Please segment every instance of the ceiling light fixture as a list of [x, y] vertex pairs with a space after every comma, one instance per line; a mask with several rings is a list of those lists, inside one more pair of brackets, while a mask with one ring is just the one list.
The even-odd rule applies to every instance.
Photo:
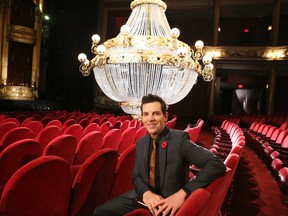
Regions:
[[209, 55], [204, 55], [203, 49], [204, 45], [202, 41], [196, 41], [195, 46], [196, 50], [191, 49], [190, 46], [178, 39], [180, 32], [176, 27], [171, 30], [165, 15], [166, 5], [162, 0], [134, 0], [131, 4], [132, 12], [126, 24], [122, 26], [119, 34], [114, 38], [107, 40], [103, 44], [99, 44], [100, 40], [100, 36], [96, 34], [92, 36], [92, 44], [91, 51], [96, 55], [90, 62], [84, 53], [79, 54], [78, 58], [81, 63], [79, 70], [84, 76], [88, 76], [93, 69], [95, 78], [102, 91], [110, 98], [115, 101], [119, 102], [124, 112], [135, 115], [140, 114], [141, 97], [150, 93], [158, 95], [163, 98], [168, 105], [174, 104], [182, 100], [190, 91], [196, 82], [199, 74], [206, 81], [211, 81], [213, 78], [213, 70], [212, 57]]

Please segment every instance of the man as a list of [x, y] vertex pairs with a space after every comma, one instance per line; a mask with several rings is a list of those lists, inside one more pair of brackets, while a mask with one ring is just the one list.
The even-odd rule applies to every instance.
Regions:
[[[120, 196], [95, 209], [94, 215], [123, 215], [137, 208], [134, 202], [135, 199], [141, 200], [149, 209], [152, 215], [175, 215], [189, 194], [200, 187], [205, 187], [226, 171], [226, 167], [220, 158], [217, 157], [207, 150], [191, 142], [187, 133], [183, 131], [168, 129], [166, 126], [168, 115], [165, 102], [158, 96], [149, 94], [143, 97], [141, 107], [142, 117], [142, 121], [149, 134], [139, 139], [136, 144], [136, 156], [132, 178], [134, 183], [135, 189]], [[189, 164], [193, 164], [202, 169], [193, 179], [189, 180]]]

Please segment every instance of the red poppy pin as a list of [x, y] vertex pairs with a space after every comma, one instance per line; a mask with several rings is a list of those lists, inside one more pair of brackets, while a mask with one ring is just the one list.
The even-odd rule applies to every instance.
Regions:
[[168, 142], [164, 141], [162, 143], [162, 147], [164, 150], [167, 146], [167, 143]]

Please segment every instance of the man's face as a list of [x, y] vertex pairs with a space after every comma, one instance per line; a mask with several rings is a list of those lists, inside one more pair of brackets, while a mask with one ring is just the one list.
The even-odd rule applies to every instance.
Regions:
[[146, 129], [153, 139], [155, 139], [163, 130], [167, 121], [168, 115], [168, 113], [163, 114], [162, 110], [161, 109], [161, 104], [158, 102], [153, 102], [149, 103], [143, 104], [142, 109], [142, 121]]

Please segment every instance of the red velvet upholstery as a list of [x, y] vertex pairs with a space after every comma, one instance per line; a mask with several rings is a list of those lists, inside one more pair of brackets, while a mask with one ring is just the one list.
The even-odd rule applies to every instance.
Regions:
[[122, 123], [119, 119], [118, 121], [116, 121], [112, 124], [112, 128], [117, 129], [121, 129]]
[[208, 208], [210, 208], [206, 205], [210, 196], [210, 194], [207, 190], [202, 188], [199, 188], [192, 193], [190, 195], [186, 200], [178, 211], [177, 210], [176, 216], [197, 216], [201, 214], [204, 210], [204, 209]]
[[81, 125], [77, 124], [72, 124], [74, 125], [71, 125], [64, 130], [63, 134], [68, 134], [72, 135], [76, 138], [77, 142], [78, 143], [81, 139], [83, 136], [83, 127]]
[[133, 144], [122, 153], [118, 160], [118, 162], [116, 170], [114, 175], [112, 184], [109, 195], [109, 199], [111, 199], [134, 188], [134, 185], [132, 181], [132, 174], [134, 166], [136, 145], [134, 144]]
[[40, 122], [42, 123], [45, 128], [46, 126], [49, 122], [53, 120], [53, 117], [51, 116], [46, 116], [42, 118]]
[[147, 131], [145, 127], [143, 126], [141, 126], [141, 127], [137, 129], [136, 136], [134, 142], [135, 144], [137, 140], [142, 137], [146, 135], [147, 133]]
[[130, 127], [130, 121], [129, 120], [125, 120], [122, 122], [121, 129], [122, 133], [127, 129]]
[[21, 126], [25, 127], [27, 123], [32, 122], [30, 121], [34, 121], [37, 120], [33, 117], [29, 117], [25, 119], [24, 119], [22, 123], [21, 122]]
[[90, 123], [90, 120], [88, 118], [84, 118], [82, 119], [78, 122], [79, 124], [80, 125], [81, 125], [84, 130]]
[[68, 134], [64, 134], [57, 137], [50, 141], [43, 151], [43, 155], [52, 155], [60, 157], [66, 160], [68, 164], [72, 165], [74, 160], [76, 147], [77, 146], [77, 142], [74, 136]]
[[56, 119], [55, 119], [51, 121], [46, 124], [46, 127], [53, 125], [59, 127], [62, 131], [62, 125], [61, 121], [60, 121]]
[[58, 136], [62, 135], [62, 132], [60, 128], [56, 126], [53, 125], [45, 127], [42, 131], [40, 131], [36, 139], [42, 146], [43, 150], [51, 140]]
[[110, 129], [107, 124], [103, 123], [105, 124], [101, 124], [101, 127], [100, 125], [99, 130], [103, 135], [104, 137], [110, 130]]
[[61, 158], [53, 156], [48, 157], [40, 157], [28, 163], [19, 169], [10, 179], [7, 183], [3, 191], [0, 203], [0, 215], [11, 216], [21, 215], [24, 216], [63, 216], [68, 214], [68, 206], [71, 189], [71, 173], [70, 166]]
[[226, 173], [222, 176], [217, 179], [213, 182], [206, 188], [209, 193], [211, 194], [208, 201], [207, 206], [203, 212], [201, 212], [201, 216], [214, 215], [218, 215], [227, 192], [230, 186], [233, 177], [239, 162], [239, 156], [235, 154], [229, 154], [225, 161], [224, 162], [227, 167]]
[[287, 194], [288, 192], [288, 167], [284, 167], [282, 168], [278, 171], [278, 175], [280, 180], [280, 186], [283, 192]]
[[111, 130], [104, 135], [102, 146], [101, 148], [103, 149], [104, 148], [112, 148], [117, 151], [118, 151], [120, 142], [121, 142], [121, 130], [119, 129], [113, 129]]
[[63, 131], [67, 129], [66, 128], [74, 124], [77, 124], [77, 121], [75, 119], [71, 118], [67, 120], [66, 120], [63, 125], [63, 129], [62, 127]]
[[84, 129], [83, 134], [85, 135], [89, 133], [90, 132], [95, 131], [99, 131], [99, 125], [96, 123], [91, 123]]
[[101, 148], [103, 140], [103, 136], [101, 132], [97, 131], [92, 131], [84, 136], [77, 145], [75, 158], [73, 163], [74, 165], [78, 165], [83, 164], [86, 159]]
[[126, 149], [133, 144], [134, 144], [135, 136], [136, 138], [136, 133], [137, 129], [134, 127], [130, 127], [128, 128], [124, 131], [122, 132], [121, 139], [121, 143], [120, 141], [118, 152], [121, 153]]
[[34, 139], [35, 137], [33, 131], [28, 128], [24, 127], [17, 127], [12, 129], [5, 134], [0, 142], [0, 151], [1, 151], [11, 144], [19, 140], [23, 139], [27, 139], [29, 138]]
[[97, 116], [95, 117], [90, 120], [90, 124], [93, 123], [97, 123], [99, 126], [100, 122], [100, 118]]
[[25, 164], [36, 158], [40, 157], [42, 154], [42, 146], [36, 140], [32, 139], [23, 139], [13, 143], [7, 147], [1, 152], [0, 157], [0, 180], [1, 194], [4, 187], [4, 186], [12, 175], [21, 167]]
[[115, 150], [111, 149], [102, 149], [90, 156], [83, 164], [78, 171], [73, 183], [71, 200], [70, 201], [70, 209], [69, 216], [76, 216], [74, 215], [82, 216], [91, 215], [95, 207], [107, 201], [109, 192], [112, 182], [112, 178], [114, 174], [116, 167], [118, 158], [118, 154]]
[[35, 136], [36, 138], [37, 136], [38, 135], [40, 131], [44, 129], [44, 127], [42, 123], [38, 121], [32, 121], [28, 123], [27, 123], [25, 127], [26, 127], [32, 130]]
[[5, 119], [0, 123], [2, 124], [6, 122], [13, 122], [17, 124], [19, 127], [20, 125], [20, 123], [18, 119], [10, 117], [11, 118], [7, 118]]
[[17, 123], [13, 122], [4, 122], [6, 123], [1, 123], [0, 126], [0, 141], [1, 141], [3, 137], [6, 133], [12, 129], [17, 128], [15, 127], [19, 127]]

